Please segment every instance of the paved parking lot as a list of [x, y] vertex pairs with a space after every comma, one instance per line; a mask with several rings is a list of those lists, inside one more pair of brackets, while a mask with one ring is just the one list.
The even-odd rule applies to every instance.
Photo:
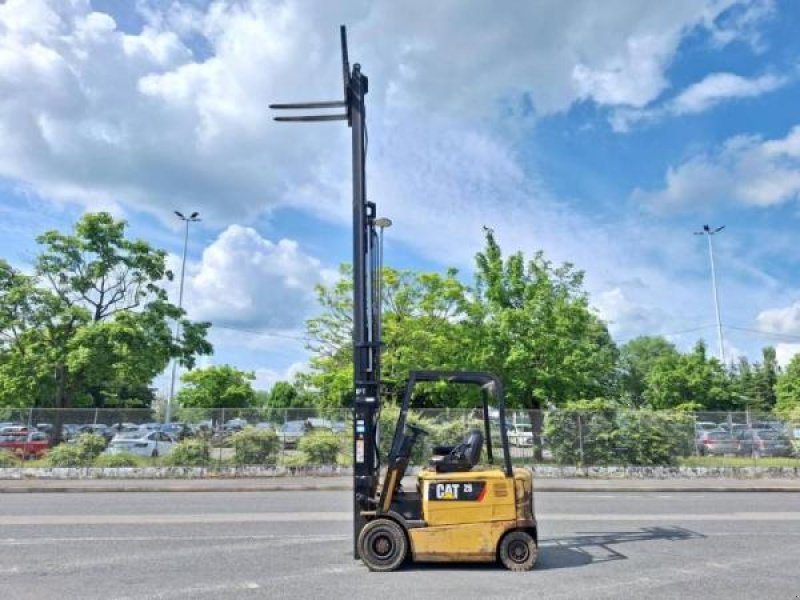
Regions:
[[315, 598], [483, 598], [785, 598], [793, 600], [800, 595], [800, 497], [795, 493], [540, 493], [536, 498], [541, 527], [542, 551], [537, 570], [516, 575], [494, 566], [413, 566], [393, 574], [371, 574], [351, 558], [350, 495], [340, 491], [313, 492], [12, 494], [0, 496], [0, 596], [17, 600], [56, 597], [60, 599], [129, 598]]

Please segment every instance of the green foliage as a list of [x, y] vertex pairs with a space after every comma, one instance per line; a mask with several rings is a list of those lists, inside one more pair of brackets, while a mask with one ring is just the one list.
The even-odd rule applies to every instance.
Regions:
[[693, 422], [690, 416], [684, 413], [672, 413], [661, 411], [626, 409], [606, 400], [598, 399], [590, 402], [584, 401], [569, 403], [564, 409], [548, 413], [544, 432], [555, 461], [560, 464], [607, 465], [674, 465], [679, 457], [687, 455], [692, 450]]
[[307, 409], [315, 407], [313, 395], [296, 384], [278, 380], [269, 391], [256, 391], [256, 403], [263, 407], [262, 418], [267, 421], [278, 422], [289, 420], [304, 418], [308, 413]]
[[280, 443], [277, 435], [274, 431], [264, 430], [257, 430], [253, 428], [247, 428], [231, 436], [231, 443], [234, 449], [235, 460], [238, 464], [247, 465], [274, 464], [276, 455], [280, 447]]
[[707, 357], [705, 344], [701, 341], [697, 342], [693, 351], [687, 354], [664, 354], [655, 360], [646, 378], [647, 388], [643, 394], [648, 406], [655, 409], [712, 410], [722, 410], [744, 407], [734, 394], [731, 378], [722, 365], [714, 358]]
[[[185, 312], [169, 302], [161, 282], [172, 278], [166, 267], [166, 252], [151, 248], [145, 241], [128, 239], [125, 235], [126, 222], [114, 220], [108, 213], [89, 213], [80, 218], [71, 233], [48, 231], [37, 238], [40, 249], [35, 261], [35, 275], [29, 276], [15, 272], [5, 263], [0, 264], [0, 335], [0, 403], [59, 407], [82, 406], [144, 406], [151, 401], [150, 383], [174, 357], [187, 367], [193, 366], [196, 355], [211, 353], [211, 347], [205, 339], [209, 323], [192, 323], [183, 318]], [[176, 320], [180, 321], [182, 334], [179, 340], [174, 339], [171, 324]]]
[[[461, 318], [466, 288], [457, 280], [457, 271], [451, 269], [444, 275], [433, 273], [418, 273], [384, 268], [383, 338], [384, 344], [382, 380], [386, 381], [385, 390], [390, 397], [399, 398], [400, 390], [409, 370], [425, 368], [453, 369], [463, 366], [466, 359], [462, 326], [457, 321]], [[331, 287], [317, 286], [318, 300], [324, 312], [307, 323], [308, 336], [312, 341], [308, 347], [313, 353], [310, 362], [311, 372], [300, 375], [299, 383], [319, 391], [318, 404], [324, 407], [350, 406], [352, 390], [352, 272], [350, 266], [341, 266], [339, 281]], [[457, 405], [458, 397], [443, 386], [429, 389], [429, 406]]]
[[0, 450], [0, 468], [4, 468], [13, 467], [19, 466], [21, 462], [17, 456], [11, 452], [6, 450]]
[[176, 444], [173, 450], [162, 459], [163, 464], [170, 466], [205, 466], [209, 463], [210, 457], [210, 446], [206, 440], [195, 438], [188, 438]]
[[647, 380], [657, 361], [673, 359], [678, 356], [678, 352], [674, 345], [662, 337], [654, 336], [642, 336], [630, 340], [620, 348], [619, 364], [621, 393], [623, 398], [634, 406], [642, 406], [645, 402], [645, 396], [647, 388]]
[[795, 354], [792, 358], [784, 371], [777, 377], [776, 390], [776, 412], [781, 415], [788, 417], [800, 413], [800, 354]]
[[298, 449], [305, 454], [307, 464], [322, 465], [332, 465], [337, 463], [337, 458], [342, 448], [342, 437], [329, 430], [318, 429], [311, 431], [302, 437], [298, 443]]
[[50, 449], [45, 458], [45, 464], [50, 467], [78, 467], [87, 465], [89, 461], [82, 451], [81, 448], [74, 444], [70, 444], [62, 443]]
[[102, 454], [94, 459], [92, 466], [106, 468], [117, 468], [136, 467], [141, 465], [143, 461], [139, 456], [129, 453], [116, 453], [114, 454]]
[[177, 401], [182, 407], [199, 408], [244, 408], [252, 405], [256, 396], [251, 383], [256, 378], [252, 372], [243, 371], [229, 365], [218, 365], [187, 372], [180, 378], [185, 385], [177, 395]]
[[486, 229], [486, 247], [477, 257], [476, 282], [468, 308], [469, 322], [465, 339], [471, 343], [469, 363], [498, 374], [506, 385], [508, 406], [515, 408], [541, 408], [547, 405], [560, 406], [573, 399], [600, 395], [613, 386], [617, 351], [605, 326], [589, 308], [588, 299], [583, 289], [583, 273], [566, 263], [556, 267], [539, 252], [528, 262], [521, 253], [512, 254], [505, 261], [491, 229]]
[[74, 444], [87, 462], [102, 454], [106, 447], [106, 442], [102, 435], [90, 433], [80, 434]]

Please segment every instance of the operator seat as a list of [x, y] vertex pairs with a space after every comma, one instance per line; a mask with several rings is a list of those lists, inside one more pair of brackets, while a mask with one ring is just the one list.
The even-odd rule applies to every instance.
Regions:
[[452, 447], [438, 447], [434, 449], [434, 453], [442, 455], [435, 456], [431, 459], [430, 465], [435, 468], [437, 473], [458, 472], [468, 471], [478, 463], [481, 455], [484, 440], [483, 433], [478, 429], [473, 429], [468, 432], [461, 443]]

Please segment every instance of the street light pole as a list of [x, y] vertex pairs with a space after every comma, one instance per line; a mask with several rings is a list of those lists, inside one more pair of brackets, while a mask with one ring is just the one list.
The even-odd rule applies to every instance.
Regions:
[[[185, 223], [185, 231], [180, 278], [179, 289], [178, 308], [182, 308], [184, 288], [185, 268], [188, 245], [189, 227], [190, 223], [200, 221], [198, 212], [194, 212], [187, 217], [178, 211], [174, 211], [176, 216]], [[165, 424], [169, 424], [171, 420], [178, 360], [174, 358], [172, 364], [170, 388], [165, 414]], [[180, 320], [178, 319], [175, 324], [175, 336], [176, 344], [180, 336]]]
[[725, 227], [724, 225], [713, 229], [708, 225], [704, 225], [703, 230], [695, 233], [695, 235], [705, 235], [707, 238], [711, 271], [713, 297], [715, 309], [720, 362], [724, 365], [725, 361], [724, 345], [718, 293], [718, 288], [716, 278], [714, 257], [713, 250], [712, 236], [722, 231]]

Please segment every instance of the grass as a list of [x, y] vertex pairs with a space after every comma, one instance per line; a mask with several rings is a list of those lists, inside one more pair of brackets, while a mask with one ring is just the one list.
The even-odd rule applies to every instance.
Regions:
[[694, 456], [685, 458], [679, 459], [680, 466], [693, 467], [751, 467], [755, 466], [762, 467], [791, 467], [800, 468], [800, 458], [774, 457], [764, 457], [757, 459], [750, 457], [716, 456]]

